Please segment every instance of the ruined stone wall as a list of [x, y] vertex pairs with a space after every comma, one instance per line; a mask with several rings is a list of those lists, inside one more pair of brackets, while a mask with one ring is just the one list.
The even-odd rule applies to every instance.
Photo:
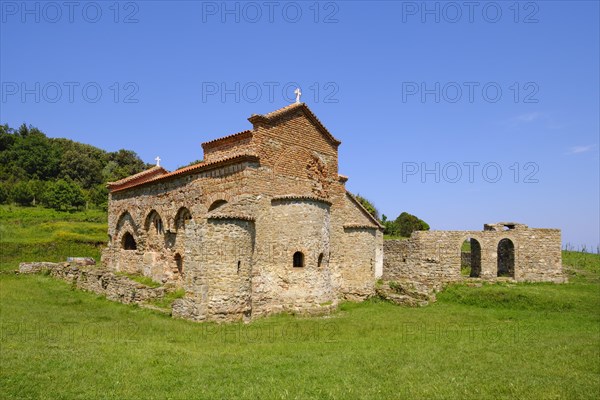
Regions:
[[68, 282], [83, 290], [89, 291], [106, 296], [107, 299], [127, 304], [145, 302], [149, 300], [163, 297], [167, 291], [164, 287], [152, 288], [132, 280], [124, 276], [117, 276], [111, 271], [105, 269], [92, 267], [81, 267], [68, 263], [58, 263], [36, 262], [34, 263], [21, 263], [19, 267], [19, 272], [28, 274], [37, 273], [48, 271], [51, 276]]
[[339, 279], [339, 290], [345, 299], [354, 300], [363, 300], [374, 293], [375, 273], [375, 269], [377, 253], [377, 244], [379, 232], [376, 228], [358, 227], [348, 227], [343, 230], [343, 238], [337, 250], [338, 255], [337, 260], [339, 264], [336, 269]]
[[[422, 282], [450, 282], [464, 279], [460, 271], [462, 256], [461, 248], [464, 241], [469, 238], [478, 242], [472, 245], [471, 265], [478, 273], [476, 277], [492, 281], [499, 277], [499, 259], [504, 253], [513, 262], [511, 278], [517, 281], [545, 281], [560, 282], [564, 281], [561, 262], [560, 239], [560, 231], [553, 229], [533, 229], [522, 227], [516, 229], [497, 231], [424, 231], [414, 232], [410, 239], [384, 241], [384, 271], [383, 278], [389, 280], [412, 280]], [[506, 250], [500, 243], [508, 238], [511, 250]]]
[[524, 230], [520, 234], [520, 245], [519, 252], [518, 267], [515, 272], [517, 281], [542, 281], [563, 282], [565, 278], [562, 267], [561, 236], [561, 231], [557, 229], [543, 229], [536, 228]]

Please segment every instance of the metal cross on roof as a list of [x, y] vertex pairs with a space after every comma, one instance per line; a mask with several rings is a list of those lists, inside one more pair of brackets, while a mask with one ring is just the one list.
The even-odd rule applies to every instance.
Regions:
[[160, 166], [160, 163], [161, 159], [158, 155], [155, 159], [156, 163], [156, 166]]
[[300, 97], [302, 93], [301, 92], [300, 88], [296, 88], [294, 92], [294, 93], [296, 96], [296, 103], [300, 103]]

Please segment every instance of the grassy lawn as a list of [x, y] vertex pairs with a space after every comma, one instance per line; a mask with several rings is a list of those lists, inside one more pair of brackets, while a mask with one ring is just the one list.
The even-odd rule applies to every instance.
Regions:
[[101, 248], [105, 245], [107, 238], [107, 216], [105, 211], [93, 210], [73, 213], [56, 211], [40, 207], [20, 207], [0, 205], [0, 271], [13, 270], [18, 267], [19, 262], [44, 260], [53, 262], [66, 261], [66, 257], [72, 256], [91, 257], [99, 261]]
[[[197, 398], [332, 399], [523, 399], [596, 398], [600, 390], [600, 256], [565, 251], [564, 264], [569, 266], [570, 284], [499, 284], [476, 287], [454, 285], [438, 295], [438, 302], [423, 308], [403, 308], [375, 300], [359, 304], [345, 302], [333, 316], [301, 319], [286, 314], [246, 324], [217, 325], [175, 320], [158, 312], [108, 301], [96, 295], [71, 289], [69, 285], [46, 276], [16, 275], [10, 273], [22, 259], [61, 260], [70, 255], [97, 257], [98, 245], [107, 235], [102, 212], [68, 214], [39, 209], [2, 209], [0, 216], [2, 261], [0, 279], [0, 399], [193, 399]], [[33, 252], [40, 245], [46, 250]]]

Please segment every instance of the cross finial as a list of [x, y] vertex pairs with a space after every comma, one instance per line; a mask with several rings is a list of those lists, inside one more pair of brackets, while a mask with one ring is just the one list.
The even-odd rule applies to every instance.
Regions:
[[300, 88], [296, 88], [294, 92], [294, 93], [296, 96], [296, 101], [294, 102], [299, 103], [300, 103], [300, 97], [302, 93], [301, 92]]
[[156, 163], [156, 166], [160, 166], [160, 163], [161, 159], [158, 155], [155, 159]]

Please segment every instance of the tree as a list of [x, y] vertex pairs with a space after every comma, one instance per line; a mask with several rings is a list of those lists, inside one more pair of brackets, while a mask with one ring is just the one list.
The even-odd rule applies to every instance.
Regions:
[[46, 182], [38, 180], [39, 179], [33, 179], [27, 182], [30, 189], [33, 194], [33, 205], [35, 205], [39, 203], [43, 199], [45, 191], [46, 191]]
[[415, 231], [424, 230], [428, 230], [430, 229], [429, 225], [422, 220], [415, 216], [406, 212], [402, 212], [395, 221], [399, 232], [401, 236], [408, 237]]
[[[0, 126], [0, 183], [2, 187], [0, 202], [16, 201], [20, 204], [37, 204], [41, 199], [46, 206], [51, 202], [54, 208], [66, 208], [79, 207], [82, 203], [80, 194], [90, 202], [105, 208], [107, 193], [104, 183], [135, 174], [149, 168], [133, 151], [123, 150], [110, 153], [93, 146], [62, 138], [49, 138], [38, 129], [24, 123], [16, 130], [5, 124]], [[74, 189], [66, 195], [64, 182]], [[85, 194], [80, 192], [85, 188]], [[57, 180], [64, 180], [59, 184]]]
[[108, 157], [109, 161], [113, 161], [119, 166], [112, 171], [112, 176], [104, 177], [109, 179], [109, 181], [115, 181], [123, 178], [127, 176], [135, 174], [151, 167], [151, 165], [144, 163], [135, 152], [122, 149], [116, 152], [108, 153]]
[[87, 153], [81, 149], [77, 149], [73, 148], [68, 150], [63, 153], [60, 165], [60, 174], [63, 179], [68, 177], [81, 184], [82, 187], [89, 188], [97, 184], [102, 182], [102, 160], [92, 154]]
[[355, 195], [354, 194], [355, 199], [377, 220], [379, 221], [379, 212], [372, 202], [367, 199], [359, 194]]
[[384, 214], [383, 213], [381, 222], [384, 227], [384, 233], [385, 235], [396, 236], [400, 236], [400, 234], [398, 226], [395, 220], [388, 220], [386, 215]]
[[99, 184], [89, 190], [88, 195], [89, 199], [93, 204], [102, 208], [103, 209], [107, 209], [108, 197], [108, 191], [107, 187], [103, 184]]
[[5, 183], [0, 182], [0, 204], [5, 204], [9, 202], [10, 195], [9, 190], [9, 189]]
[[31, 187], [27, 181], [20, 181], [13, 186], [12, 191], [12, 198], [17, 204], [26, 206], [31, 205], [34, 199], [34, 193]]
[[50, 184], [47, 191], [46, 190], [45, 201], [49, 207], [59, 210], [70, 210], [74, 208], [79, 208], [85, 205], [85, 198], [80, 187], [74, 181], [60, 179], [60, 180]]
[[15, 153], [17, 165], [26, 171], [29, 178], [36, 176], [42, 180], [46, 180], [55, 178], [59, 170], [59, 165], [60, 157], [59, 150], [42, 132], [32, 127], [25, 136], [14, 144], [13, 149]]

